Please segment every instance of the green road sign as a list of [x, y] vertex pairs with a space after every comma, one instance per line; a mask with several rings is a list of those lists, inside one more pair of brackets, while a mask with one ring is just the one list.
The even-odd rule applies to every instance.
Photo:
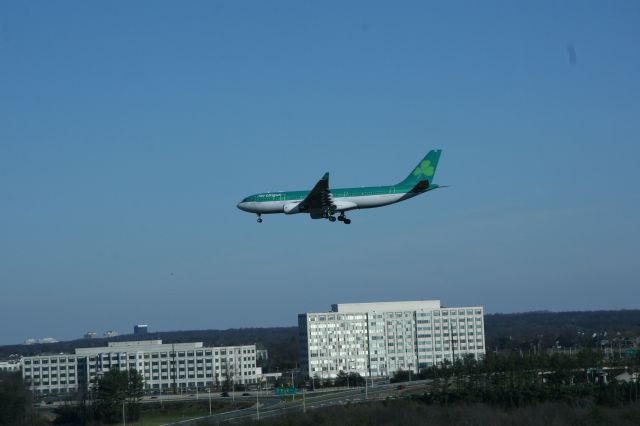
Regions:
[[275, 388], [275, 394], [278, 395], [295, 395], [297, 390], [295, 387], [289, 387], [285, 388], [283, 387], [281, 388]]

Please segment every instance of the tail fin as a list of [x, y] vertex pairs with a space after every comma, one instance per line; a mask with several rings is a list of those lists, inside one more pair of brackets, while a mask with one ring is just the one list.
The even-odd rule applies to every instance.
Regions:
[[397, 185], [400, 186], [414, 186], [423, 181], [427, 181], [429, 185], [431, 184], [435, 175], [436, 168], [441, 154], [442, 150], [432, 150], [419, 162], [410, 175]]

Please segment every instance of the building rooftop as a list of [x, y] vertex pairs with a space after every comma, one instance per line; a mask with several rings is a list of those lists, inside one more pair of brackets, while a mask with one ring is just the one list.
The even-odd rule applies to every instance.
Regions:
[[124, 347], [141, 346], [162, 345], [162, 340], [158, 339], [153, 340], [130, 341], [112, 342], [108, 342], [108, 347]]
[[437, 309], [441, 308], [440, 300], [422, 300], [420, 301], [407, 301], [385, 302], [354, 303], [338, 304], [332, 304], [332, 312], [349, 313], [376, 312], [403, 311], [413, 311]]

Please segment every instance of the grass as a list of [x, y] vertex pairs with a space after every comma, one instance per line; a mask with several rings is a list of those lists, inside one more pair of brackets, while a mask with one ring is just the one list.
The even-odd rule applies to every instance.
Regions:
[[[140, 420], [126, 424], [133, 426], [156, 426], [168, 423], [209, 415], [209, 405], [208, 401], [191, 401], [187, 402], [166, 402], [162, 404], [142, 404]], [[214, 401], [212, 404], [212, 414], [244, 408], [250, 405], [246, 403], [236, 403], [235, 405]]]

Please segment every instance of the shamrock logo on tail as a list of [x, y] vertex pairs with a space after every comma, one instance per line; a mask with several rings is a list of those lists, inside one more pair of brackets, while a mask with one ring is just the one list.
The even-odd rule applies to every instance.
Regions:
[[431, 164], [431, 160], [425, 160], [421, 162], [421, 163], [415, 170], [413, 173], [414, 176], [418, 177], [422, 175], [429, 177], [433, 176], [434, 172], [434, 168]]

